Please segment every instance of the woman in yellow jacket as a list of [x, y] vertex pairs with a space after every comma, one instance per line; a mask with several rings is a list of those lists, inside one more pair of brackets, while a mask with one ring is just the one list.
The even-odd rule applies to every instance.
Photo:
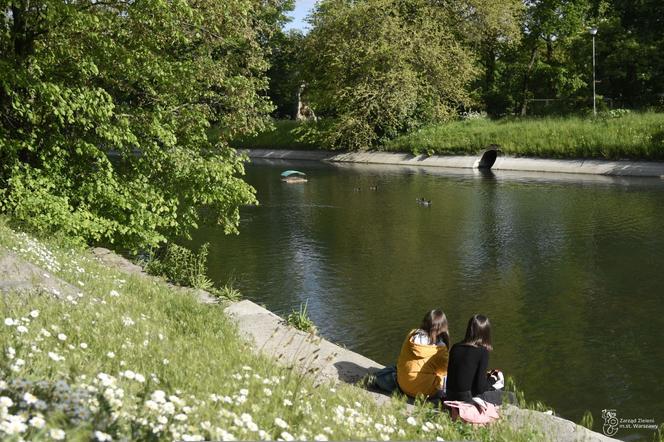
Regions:
[[450, 341], [447, 318], [442, 310], [432, 310], [426, 314], [419, 329], [409, 332], [402, 346], [397, 365], [397, 381], [401, 390], [409, 396], [425, 395], [429, 397], [441, 397], [444, 391], [449, 355], [449, 347]]

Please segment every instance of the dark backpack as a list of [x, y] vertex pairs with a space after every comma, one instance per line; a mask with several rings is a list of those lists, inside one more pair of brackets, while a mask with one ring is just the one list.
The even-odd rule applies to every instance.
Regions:
[[394, 391], [399, 389], [397, 381], [397, 374], [395, 366], [388, 366], [374, 373], [375, 378], [374, 382], [375, 386], [386, 392], [391, 393]]

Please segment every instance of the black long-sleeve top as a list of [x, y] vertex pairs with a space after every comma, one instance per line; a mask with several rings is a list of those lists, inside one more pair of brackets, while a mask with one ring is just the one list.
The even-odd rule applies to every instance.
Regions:
[[457, 400], [468, 401], [472, 397], [477, 396], [492, 388], [488, 385], [487, 377], [487, 371], [489, 359], [489, 351], [483, 347], [476, 347], [471, 345], [460, 343], [456, 343], [450, 351], [449, 358], [447, 380], [447, 398], [450, 400]]

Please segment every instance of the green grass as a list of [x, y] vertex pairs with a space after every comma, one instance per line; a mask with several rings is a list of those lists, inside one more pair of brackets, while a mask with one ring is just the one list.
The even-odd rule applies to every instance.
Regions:
[[314, 334], [317, 334], [317, 329], [313, 321], [309, 317], [307, 311], [308, 303], [308, 299], [305, 303], [300, 305], [299, 310], [293, 309], [286, 319], [286, 323], [291, 326], [299, 330]]
[[[639, 159], [648, 160], [664, 160], [664, 113], [626, 113], [601, 114], [597, 119], [572, 116], [568, 117], [489, 120], [481, 119], [458, 121], [427, 126], [414, 132], [397, 137], [379, 149], [386, 151], [450, 155], [457, 154], [475, 154], [493, 144], [498, 144], [504, 155], [549, 158]], [[237, 140], [234, 147], [282, 149], [318, 149], [322, 144], [307, 140], [316, 139], [310, 136], [304, 138], [298, 135], [298, 123], [291, 121], [277, 121], [274, 130], [260, 134], [256, 137]]]
[[235, 140], [231, 143], [233, 147], [238, 148], [270, 149], [309, 150], [314, 150], [320, 147], [320, 143], [315, 142], [315, 139], [305, 133], [308, 125], [316, 125], [312, 123], [300, 123], [293, 120], [275, 120], [273, 129], [259, 134], [253, 137], [246, 137]]
[[552, 158], [651, 159], [664, 159], [664, 113], [631, 113], [617, 118], [601, 117], [596, 119], [577, 117], [571, 117], [513, 120], [477, 120], [461, 121], [425, 127], [413, 133], [396, 138], [385, 145], [384, 150], [436, 154], [474, 154], [492, 144], [497, 144], [505, 155]]
[[52, 440], [66, 434], [67, 440], [115, 439], [128, 440], [274, 439], [343, 440], [417, 439], [540, 440], [533, 431], [515, 432], [504, 420], [483, 429], [449, 421], [447, 415], [435, 412], [430, 406], [419, 404], [409, 418], [403, 399], [379, 408], [361, 389], [349, 386], [314, 385], [313, 379], [252, 352], [218, 306], [199, 305], [194, 298], [172, 289], [159, 280], [125, 274], [102, 265], [86, 252], [49, 240], [39, 240], [13, 230], [0, 218], [0, 249], [10, 250], [80, 289], [80, 294], [61, 301], [46, 293], [10, 294], [3, 297], [0, 331], [0, 439]]
[[146, 271], [154, 275], [161, 276], [178, 285], [196, 288], [210, 291], [213, 287], [213, 283], [207, 276], [207, 260], [209, 243], [203, 244], [197, 252], [193, 251], [174, 243], [168, 243], [163, 253], [158, 256], [153, 256], [147, 262], [145, 266]]

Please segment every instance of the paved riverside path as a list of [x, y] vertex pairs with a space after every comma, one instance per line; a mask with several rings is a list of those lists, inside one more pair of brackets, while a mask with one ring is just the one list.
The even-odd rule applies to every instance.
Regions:
[[[248, 300], [244, 300], [230, 305], [223, 311], [237, 323], [240, 334], [252, 344], [254, 349], [274, 358], [281, 363], [312, 375], [320, 381], [355, 383], [368, 374], [374, 372], [384, 366], [361, 355], [336, 345], [322, 338], [298, 330], [285, 324], [284, 320], [272, 312]], [[501, 407], [501, 414], [516, 428], [526, 427], [538, 429], [550, 440], [555, 442], [574, 441], [605, 442], [616, 440], [587, 429], [572, 422], [546, 413], [523, 409], [509, 405]], [[367, 391], [379, 404], [389, 401], [389, 396]]]

